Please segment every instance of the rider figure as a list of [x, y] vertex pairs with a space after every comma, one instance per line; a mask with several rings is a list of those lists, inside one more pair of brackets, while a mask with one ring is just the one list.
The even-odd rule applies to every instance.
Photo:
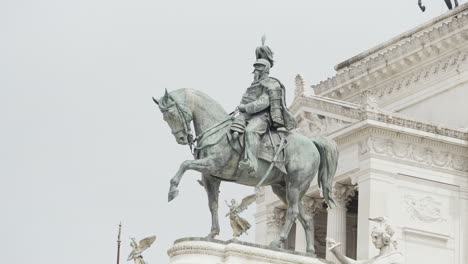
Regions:
[[285, 104], [285, 89], [279, 80], [269, 77], [269, 71], [273, 64], [272, 53], [268, 46], [262, 46], [256, 49], [256, 55], [257, 59], [254, 64], [254, 81], [244, 94], [238, 108], [241, 113], [237, 118], [235, 122], [241, 122], [245, 120], [247, 124], [245, 131], [245, 157], [239, 164], [239, 169], [248, 171], [250, 175], [255, 175], [257, 170], [257, 151], [260, 138], [269, 128], [276, 129], [280, 127], [284, 127], [288, 130], [294, 129], [296, 124], [294, 118], [288, 111]]

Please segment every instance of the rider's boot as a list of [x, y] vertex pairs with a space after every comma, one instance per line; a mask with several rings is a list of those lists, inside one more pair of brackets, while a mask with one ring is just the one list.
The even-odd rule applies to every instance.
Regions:
[[250, 176], [255, 176], [257, 171], [257, 151], [258, 141], [260, 140], [260, 136], [258, 133], [252, 132], [247, 132], [246, 130], [245, 137], [245, 159], [240, 162], [239, 165], [239, 169], [242, 170], [246, 170], [248, 171]]

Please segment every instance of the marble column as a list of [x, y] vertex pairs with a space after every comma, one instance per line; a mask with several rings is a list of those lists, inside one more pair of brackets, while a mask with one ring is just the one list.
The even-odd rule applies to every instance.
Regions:
[[[336, 203], [336, 205], [328, 209], [327, 232], [327, 237], [334, 239], [336, 241], [341, 243], [341, 246], [337, 248], [342, 254], [346, 255], [346, 242], [347, 240], [346, 235], [347, 231], [346, 229], [347, 225], [346, 221], [347, 217], [347, 204], [355, 194], [356, 186], [352, 185], [346, 185], [338, 183], [335, 183], [333, 190], [333, 197]], [[340, 262], [335, 258], [331, 252], [327, 251], [326, 254], [326, 259], [338, 263]]]

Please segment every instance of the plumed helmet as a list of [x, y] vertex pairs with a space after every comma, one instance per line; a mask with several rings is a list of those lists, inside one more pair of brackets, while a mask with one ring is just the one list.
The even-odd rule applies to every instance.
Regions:
[[269, 68], [273, 67], [274, 63], [273, 57], [273, 53], [271, 49], [267, 46], [266, 47], [265, 42], [266, 38], [264, 34], [264, 36], [262, 36], [262, 46], [257, 47], [255, 52], [257, 61], [260, 59], [263, 59], [268, 61], [269, 63]]

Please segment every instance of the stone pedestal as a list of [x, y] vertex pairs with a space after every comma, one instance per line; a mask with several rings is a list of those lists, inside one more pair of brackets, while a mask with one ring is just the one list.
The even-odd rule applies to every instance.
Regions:
[[323, 263], [334, 264], [332, 262], [321, 259], [313, 258], [310, 254], [280, 249], [276, 249], [268, 247], [250, 243], [231, 240], [227, 241], [222, 241], [213, 239], [201, 238], [184, 238], [175, 241], [173, 246], [167, 252], [170, 258], [168, 264], [259, 264], [265, 264], [269, 263], [282, 264], [292, 264], [296, 263], [311, 264], [325, 264]]

